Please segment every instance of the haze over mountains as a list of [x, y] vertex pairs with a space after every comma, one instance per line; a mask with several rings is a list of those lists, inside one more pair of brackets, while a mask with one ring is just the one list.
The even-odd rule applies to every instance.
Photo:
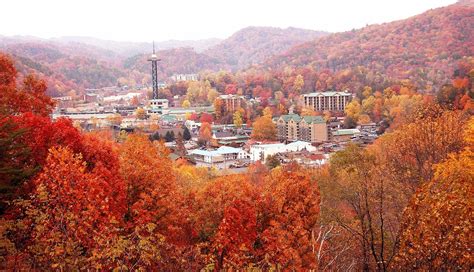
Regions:
[[[331, 34], [324, 32], [293, 28], [253, 27], [244, 28], [225, 40], [211, 39], [192, 41], [168, 41], [156, 43], [157, 53], [162, 60], [159, 64], [159, 77], [164, 80], [176, 73], [197, 73], [204, 70], [217, 71], [221, 69], [236, 71], [253, 66], [259, 69], [281, 70], [287, 67], [302, 67], [309, 66], [317, 70], [326, 69], [337, 71], [355, 69], [360, 67], [398, 79], [412, 79], [416, 81], [423, 81], [421, 85], [437, 86], [452, 74], [456, 61], [465, 56], [472, 56], [474, 45], [473, 37], [474, 11], [471, 1], [463, 1], [450, 6], [429, 11], [405, 20], [378, 25], [372, 25], [361, 29], [340, 33]], [[48, 79], [50, 95], [61, 95], [73, 89], [80, 92], [87, 88], [96, 88], [115, 85], [120, 78], [126, 78], [130, 84], [150, 84], [148, 56], [151, 50], [151, 43], [143, 43], [108, 41], [85, 37], [66, 37], [51, 39], [42, 39], [31, 37], [8, 37], [0, 36], [0, 50], [13, 55], [16, 60], [19, 71], [23, 73], [35, 71]]]
[[[66, 43], [75, 42], [93, 46], [112, 51], [123, 56], [130, 56], [139, 54], [149, 53], [152, 46], [152, 42], [135, 42], [113, 41], [105, 40], [89, 37], [59, 37], [51, 40]], [[217, 38], [208, 38], [210, 39], [196, 40], [175, 40], [159, 41], [155, 42], [155, 46], [156, 50], [165, 50], [184, 47], [191, 47], [197, 52], [201, 52], [215, 45], [219, 44], [222, 40]]]

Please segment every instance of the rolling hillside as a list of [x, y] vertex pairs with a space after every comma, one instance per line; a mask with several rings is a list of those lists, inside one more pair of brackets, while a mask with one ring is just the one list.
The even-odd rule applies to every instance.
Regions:
[[357, 30], [334, 34], [309, 42], [297, 46], [280, 55], [268, 59], [263, 67], [275, 69], [282, 69], [286, 67], [310, 67], [316, 70], [328, 70], [334, 73], [339, 71], [355, 69], [362, 67], [374, 73], [379, 73], [387, 77], [395, 79], [409, 79], [420, 88], [429, 90], [433, 86], [440, 86], [452, 75], [457, 63], [463, 56], [474, 56], [474, 8], [471, 1], [465, 1], [453, 5], [428, 11], [422, 14], [404, 20], [378, 25], [373, 25]]
[[[306, 73], [304, 91], [311, 91], [321, 87], [339, 89], [349, 88], [356, 90], [369, 84], [377, 89], [407, 78], [420, 89], [430, 92], [448, 81], [462, 57], [474, 55], [474, 8], [472, 0], [465, 0], [451, 6], [435, 9], [407, 19], [379, 25], [372, 25], [361, 29], [335, 34], [293, 28], [249, 27], [241, 30], [215, 45], [216, 40], [188, 41], [172, 41], [157, 44], [158, 48], [170, 48], [156, 52], [162, 60], [159, 64], [159, 79], [166, 80], [175, 73], [198, 73], [204, 70], [217, 71], [221, 69], [237, 71], [253, 66], [265, 71], [272, 71], [274, 78], [287, 68], [296, 69], [293, 73]], [[21, 73], [36, 72], [48, 79], [49, 95], [62, 95], [72, 90], [83, 92], [85, 88], [95, 88], [120, 84], [150, 84], [150, 67], [147, 61], [148, 53], [142, 53], [149, 44], [106, 41], [90, 38], [66, 37], [48, 40], [31, 37], [0, 37], [0, 50], [15, 57], [17, 67]], [[171, 48], [189, 44], [200, 45], [200, 49], [189, 47]], [[314, 71], [308, 74], [300, 69]]]
[[324, 32], [309, 30], [294, 28], [288, 28], [284, 29], [271, 27], [247, 27], [237, 32], [227, 39], [205, 51], [206, 54], [220, 60], [228, 65], [231, 69], [241, 69], [253, 64], [257, 64], [269, 57], [276, 54], [282, 53], [296, 45], [327, 35], [328, 33]]
[[[141, 43], [109, 41], [86, 37], [64, 37], [52, 39], [44, 39], [20, 36], [16, 37], [6, 37], [0, 36], [0, 50], [12, 55], [16, 60], [17, 67], [21, 74], [35, 72], [48, 80], [48, 91], [50, 95], [62, 95], [72, 90], [81, 92], [86, 88], [96, 88], [115, 85], [119, 82], [130, 85], [141, 84], [150, 84], [150, 65], [147, 61], [151, 47], [151, 43]], [[159, 76], [161, 80], [166, 80], [172, 75], [178, 73], [197, 73], [204, 70], [236, 69], [246, 67], [253, 63], [259, 63], [267, 57], [276, 53], [281, 53], [296, 44], [316, 38], [325, 33], [293, 28], [283, 29], [263, 27], [250, 27], [236, 33], [226, 40], [210, 39], [194, 41], [166, 41], [156, 43], [157, 53], [162, 60], [159, 64]]]
[[117, 84], [117, 79], [126, 75], [125, 71], [121, 68], [121, 62], [113, 52], [80, 44], [72, 44], [68, 46], [62, 46], [49, 43], [34, 41], [36, 42], [12, 43], [3, 43], [0, 50], [12, 55], [15, 59], [17, 68], [20, 74], [35, 73], [41, 77], [46, 79], [48, 84], [48, 94], [54, 96], [63, 95], [72, 90], [77, 92], [81, 92], [86, 88], [93, 88], [110, 86]]

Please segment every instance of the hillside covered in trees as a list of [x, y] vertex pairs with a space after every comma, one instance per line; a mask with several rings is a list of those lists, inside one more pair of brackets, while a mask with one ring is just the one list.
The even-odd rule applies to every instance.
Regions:
[[[151, 44], [105, 41], [89, 38], [69, 37], [46, 40], [30, 37], [0, 37], [0, 50], [14, 56], [17, 60], [16, 65], [21, 74], [36, 72], [48, 81], [48, 93], [53, 96], [64, 95], [73, 90], [80, 93], [86, 88], [97, 88], [116, 85], [120, 81], [132, 85], [145, 85], [150, 83], [150, 65], [147, 60], [152, 49]], [[294, 45], [317, 37], [323, 33], [293, 28], [285, 29], [258, 27], [253, 27], [238, 32], [226, 40], [178, 41], [161, 42], [156, 44], [158, 56], [162, 59], [158, 69], [160, 80], [167, 81], [171, 75], [178, 73], [198, 73], [204, 70], [217, 71], [221, 69], [235, 69], [245, 67], [248, 63], [241, 63], [235, 59], [251, 59], [255, 64], [276, 53], [280, 53]]]
[[12, 55], [16, 60], [16, 64], [19, 71], [23, 76], [29, 73], [36, 73], [41, 77], [46, 79], [48, 84], [48, 94], [55, 96], [64, 95], [73, 90], [80, 92], [87, 88], [97, 88], [116, 85], [118, 78], [127, 75], [121, 66], [121, 61], [116, 53], [98, 48], [75, 43], [66, 46], [59, 44], [46, 43], [39, 41], [32, 42], [20, 41], [4, 38], [0, 50]]
[[288, 67], [308, 67], [318, 71], [326, 70], [334, 74], [345, 73], [349, 80], [358, 81], [357, 74], [362, 69], [366, 69], [368, 73], [373, 74], [377, 81], [389, 79], [396, 80], [409, 80], [422, 90], [430, 91], [434, 88], [439, 87], [450, 78], [458, 62], [463, 56], [474, 56], [474, 6], [471, 1], [464, 1], [453, 5], [428, 11], [422, 14], [404, 20], [378, 25], [372, 25], [356, 30], [329, 35], [316, 40], [299, 45], [285, 52], [266, 61], [265, 68], [282, 70]]
[[[331, 157], [328, 165], [317, 168], [304, 168], [294, 163], [269, 169], [259, 162], [252, 164], [246, 173], [221, 175], [211, 169], [194, 167], [183, 160], [172, 161], [163, 141], [154, 141], [138, 132], [126, 135], [118, 141], [106, 132], [87, 133], [75, 127], [70, 119], [60, 118], [54, 121], [49, 117], [55, 103], [45, 94], [46, 84], [41, 78], [27, 76], [20, 80], [12, 60], [0, 54], [0, 255], [0, 269], [10, 271], [34, 270], [45, 271], [109, 270], [210, 271], [246, 270], [263, 271], [332, 271], [345, 270], [368, 271], [395, 271], [469, 270], [474, 266], [472, 249], [474, 228], [472, 222], [474, 163], [474, 121], [471, 108], [461, 109], [444, 103], [443, 96], [433, 101], [429, 95], [412, 107], [391, 131], [366, 148], [351, 144]], [[464, 84], [452, 86], [464, 90], [473, 86], [473, 77], [469, 76]], [[264, 118], [271, 119], [271, 112], [264, 110]]]
[[258, 64], [267, 58], [286, 51], [294, 46], [329, 34], [326, 32], [309, 30], [294, 28], [288, 28], [284, 29], [272, 27], [247, 27], [237, 32], [230, 37], [224, 40], [220, 43], [203, 52], [210, 56], [220, 60], [233, 70], [242, 69], [254, 64]]
[[[379, 25], [372, 25], [356, 30], [335, 34], [292, 28], [251, 27], [240, 30], [226, 40], [205, 42], [199, 53], [190, 47], [161, 50], [157, 52], [162, 60], [158, 69], [160, 80], [166, 81], [174, 73], [198, 73], [206, 71], [232, 70], [238, 74], [245, 74], [255, 78], [275, 78], [266, 87], [272, 89], [272, 93], [279, 91], [278, 86], [288, 84], [284, 78], [289, 74], [292, 79], [301, 74], [305, 80], [301, 92], [332, 89], [359, 92], [366, 86], [380, 91], [406, 79], [420, 91], [435, 93], [444, 84], [449, 81], [462, 59], [473, 55], [474, 41], [473, 25], [474, 21], [472, 1], [463, 1], [450, 6], [435, 9], [407, 19]], [[95, 88], [119, 84], [136, 85], [146, 85], [150, 82], [148, 54], [128, 55], [124, 52], [134, 52], [143, 45], [115, 42], [108, 43], [101, 41], [75, 38], [47, 41], [25, 37], [15, 38], [1, 37], [0, 50], [13, 55], [17, 60], [16, 64], [20, 73], [36, 72], [48, 81], [48, 93], [52, 95], [63, 95], [72, 90], [80, 93], [86, 88]], [[187, 43], [172, 43], [164, 46], [180, 46]]]
[[[133, 131], [112, 133], [111, 126], [88, 132], [67, 118], [51, 118], [55, 103], [49, 95], [62, 95], [87, 88], [127, 83], [131, 85], [149, 84], [150, 79], [148, 54], [129, 55], [76, 41], [64, 43], [2, 38], [0, 61], [0, 270], [5, 271], [329, 271], [471, 271], [474, 267], [473, 243], [474, 169], [474, 101], [473, 12], [472, 1], [463, 1], [454, 5], [430, 11], [405, 20], [322, 37], [315, 33], [292, 29], [294, 36], [278, 29], [248, 28], [204, 52], [198, 52], [188, 47], [159, 50], [159, 78], [164, 79], [175, 73], [200, 73], [200, 80], [174, 83], [159, 91], [170, 100], [177, 93], [184, 97], [183, 105], [214, 106], [215, 113], [190, 114], [186, 119], [202, 122], [196, 140], [206, 146], [213, 135], [213, 123], [252, 127], [251, 141], [266, 141], [275, 139], [277, 129], [271, 118], [293, 111], [303, 116], [344, 117], [344, 128], [374, 122], [381, 126], [373, 143], [366, 145], [347, 142], [342, 149], [330, 153], [327, 163], [312, 167], [301, 166], [294, 161], [282, 164], [275, 156], [267, 157], [270, 162], [251, 161], [247, 169], [237, 172], [197, 166], [185, 157], [184, 139], [193, 138], [189, 130], [175, 140], [178, 157], [173, 159], [163, 140], [171, 142], [175, 135], [146, 134], [138, 125]], [[317, 112], [302, 105], [300, 95], [317, 90], [347, 90], [356, 93], [343, 112]], [[257, 98], [233, 112], [227, 111], [218, 94], [236, 94]], [[283, 52], [308, 35], [316, 39]], [[135, 112], [136, 121], [147, 116], [144, 108]], [[235, 71], [217, 71], [248, 66], [252, 67]], [[256, 64], [268, 57], [266, 64]]]

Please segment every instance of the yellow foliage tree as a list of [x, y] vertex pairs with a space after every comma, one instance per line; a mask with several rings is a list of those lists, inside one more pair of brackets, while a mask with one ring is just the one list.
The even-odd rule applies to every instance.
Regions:
[[345, 111], [346, 115], [350, 117], [354, 120], [357, 121], [361, 112], [361, 106], [358, 100], [353, 100], [348, 104], [346, 106]]
[[273, 112], [271, 108], [269, 107], [265, 107], [267, 108], [264, 108], [263, 112], [263, 116], [271, 119], [273, 115]]
[[241, 112], [240, 111], [236, 111], [233, 115], [233, 121], [234, 125], [238, 128], [241, 128], [243, 123], [242, 116]]
[[436, 270], [449, 271], [461, 270], [468, 271], [472, 268], [474, 255], [471, 248], [474, 243], [473, 231], [474, 232], [472, 207], [474, 207], [474, 154], [470, 147], [457, 155], [451, 155], [448, 160], [435, 166], [436, 171], [432, 180], [423, 185], [413, 198], [405, 211], [402, 226], [402, 232], [400, 240], [400, 248], [395, 260], [394, 269], [399, 270], [408, 269], [422, 271], [432, 271]]
[[142, 120], [146, 119], [146, 111], [142, 108], [138, 108], [135, 112], [135, 114], [137, 118]]
[[251, 136], [252, 139], [257, 140], [275, 140], [276, 138], [276, 126], [273, 122], [271, 118], [267, 116], [261, 116], [263, 117], [258, 117], [253, 124], [253, 128]]
[[311, 107], [303, 107], [301, 111], [301, 115], [304, 116], [316, 116], [319, 114]]
[[189, 100], [184, 100], [182, 103], [182, 107], [184, 108], [188, 108], [192, 105], [191, 104]]

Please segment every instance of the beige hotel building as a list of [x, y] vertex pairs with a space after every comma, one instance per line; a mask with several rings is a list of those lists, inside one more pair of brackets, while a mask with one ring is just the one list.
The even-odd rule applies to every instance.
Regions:
[[303, 95], [304, 102], [304, 106], [312, 108], [316, 111], [344, 111], [345, 107], [350, 101], [352, 97], [352, 94], [346, 91], [342, 92], [336, 92], [332, 91], [330, 92], [316, 92]]

